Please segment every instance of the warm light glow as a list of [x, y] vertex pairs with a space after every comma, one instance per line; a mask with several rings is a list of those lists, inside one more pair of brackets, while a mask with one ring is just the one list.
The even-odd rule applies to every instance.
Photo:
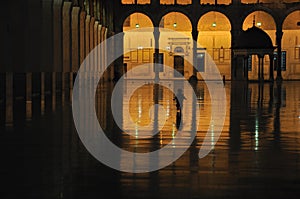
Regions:
[[140, 26], [138, 23], [134, 26], [137, 28], [141, 27]]
[[212, 27], [216, 27], [217, 26], [215, 21], [214, 23], [213, 21], [212, 26]]
[[259, 140], [259, 127], [258, 118], [256, 118], [255, 123], [255, 150], [258, 150]]
[[263, 24], [261, 22], [257, 22], [257, 26], [259, 27]]
[[173, 25], [174, 29], [175, 28], [177, 27], [177, 23], [175, 22]]

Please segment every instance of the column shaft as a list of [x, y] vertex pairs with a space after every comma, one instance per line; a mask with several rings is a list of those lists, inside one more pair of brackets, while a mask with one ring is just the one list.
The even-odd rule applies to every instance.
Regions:
[[7, 72], [6, 75], [6, 113], [5, 120], [6, 126], [12, 126], [13, 124], [13, 73], [11, 72]]

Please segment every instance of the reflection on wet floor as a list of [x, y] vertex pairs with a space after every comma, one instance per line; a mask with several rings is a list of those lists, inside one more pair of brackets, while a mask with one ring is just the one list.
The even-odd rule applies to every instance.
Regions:
[[[5, 181], [4, 198], [15, 198], [20, 195], [32, 198], [298, 198], [300, 191], [300, 82], [288, 82], [260, 85], [256, 83], [251, 84], [225, 84], [227, 104], [225, 121], [222, 133], [213, 149], [206, 158], [198, 159], [198, 153], [210, 124], [211, 114], [211, 99], [210, 94], [204, 82], [199, 82], [195, 88], [196, 98], [192, 104], [184, 100], [182, 112], [183, 131], [188, 132], [196, 125], [197, 132], [196, 137], [187, 151], [175, 162], [161, 170], [154, 172], [142, 174], [126, 173], [113, 170], [102, 164], [92, 157], [82, 144], [77, 134], [73, 122], [71, 104], [67, 102], [62, 103], [60, 92], [55, 95], [45, 94], [44, 100], [33, 96], [31, 105], [24, 99], [15, 99], [13, 105], [14, 113], [9, 125], [6, 125], [7, 108], [1, 102], [1, 143], [4, 161], [1, 175]], [[154, 95], [155, 85], [150, 83], [138, 88], [130, 97], [127, 103], [120, 105], [120, 113], [125, 114], [127, 106], [130, 115], [123, 118], [121, 128], [114, 123], [110, 109], [111, 105], [110, 97], [114, 86], [110, 83], [99, 84], [95, 105], [99, 122], [107, 135], [115, 144], [129, 151], [142, 152], [147, 152], [159, 149], [172, 141], [177, 132], [176, 123], [176, 107], [173, 93], [167, 88], [159, 87], [157, 91], [158, 95]], [[143, 138], [138, 136], [144, 132], [152, 128], [154, 109], [153, 105], [156, 100], [162, 106], [156, 110], [160, 113], [158, 119], [166, 121], [159, 132], [152, 138]], [[198, 123], [193, 122], [192, 111], [195, 105], [200, 111]], [[185, 90], [184, 94], [188, 98], [190, 90]], [[130, 120], [135, 122], [135, 126], [129, 125]], [[127, 135], [126, 130], [137, 134]], [[84, 121], [87, 125], [92, 125], [88, 121]]]

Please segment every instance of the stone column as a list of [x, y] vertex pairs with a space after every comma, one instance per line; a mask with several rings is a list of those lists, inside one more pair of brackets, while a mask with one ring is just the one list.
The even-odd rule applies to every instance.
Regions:
[[79, 18], [81, 15], [79, 17], [80, 8], [81, 7], [73, 7], [72, 10], [71, 29], [72, 27], [72, 51], [71, 49], [72, 61], [71, 72], [77, 72], [79, 68], [79, 34], [80, 30], [79, 23]]
[[85, 27], [86, 13], [85, 11], [81, 11], [80, 15], [79, 28], [79, 65], [81, 65], [84, 60], [85, 56]]
[[104, 36], [105, 32], [105, 28], [102, 24], [100, 34], [100, 42], [102, 43], [101, 48], [100, 59], [101, 57], [100, 63], [101, 61], [101, 70], [103, 73], [101, 78], [103, 82], [104, 80], [105, 82], [105, 76], [104, 78], [105, 74], [105, 48], [104, 43], [103, 43], [105, 39]]
[[90, 43], [90, 51], [89, 49], [90, 53], [94, 48], [94, 32], [95, 18], [93, 17], [91, 17], [90, 22], [89, 32], [90, 36], [90, 41], [89, 39]]
[[157, 65], [159, 62], [159, 41], [160, 33], [158, 29], [154, 29], [153, 35], [154, 33], [155, 46], [154, 61], [154, 65], [155, 79], [156, 84], [159, 80], [159, 66]]
[[70, 101], [72, 100], [73, 82], [73, 73], [75, 73], [78, 71], [79, 67], [79, 31], [80, 33], [79, 26], [79, 17], [80, 7], [74, 7], [72, 8], [71, 19], [71, 47], [72, 45], [71, 52], [71, 62], [69, 80], [70, 89], [69, 90]]
[[232, 4], [241, 4], [241, 0], [232, 0]]
[[[115, 66], [114, 71], [114, 81], [117, 81], [124, 73], [123, 59], [124, 43], [124, 34], [120, 28], [119, 30], [117, 30], [116, 34], [120, 34], [118, 35], [120, 36], [116, 37], [115, 44], [115, 57], [119, 57], [119, 58], [115, 60], [114, 65]], [[120, 55], [122, 56], [119, 56]]]
[[94, 58], [94, 68], [93, 66], [94, 71], [94, 75], [97, 76], [98, 66], [99, 65], [98, 60], [98, 50], [99, 52], [98, 43], [98, 32], [99, 22], [97, 21], [95, 21], [94, 28], [94, 46], [95, 50], [93, 60]]
[[[237, 80], [238, 78], [238, 76], [236, 72], [237, 72], [238, 62], [239, 61], [238, 57], [234, 57], [234, 53], [232, 47], [231, 50], [231, 80]], [[234, 43], [240, 32], [240, 30], [234, 27], [240, 27], [237, 25], [234, 26], [232, 26], [231, 35], [231, 47], [235, 46], [235, 43]]]
[[6, 106], [5, 111], [6, 109], [5, 122], [6, 126], [12, 126], [13, 124], [13, 73], [11, 72], [7, 72], [6, 75]]
[[193, 67], [194, 65], [193, 70], [193, 76], [197, 78], [197, 70], [194, 68], [197, 67], [197, 44], [198, 34], [197, 25], [195, 28], [194, 26], [192, 31], [193, 45]]
[[62, 103], [63, 105], [66, 97], [66, 93], [68, 92], [69, 88], [69, 83], [70, 85], [69, 78], [70, 77], [69, 73], [71, 70], [71, 16], [71, 10], [72, 2], [64, 2], [63, 7], [62, 29], [63, 31], [63, 64], [62, 83]]
[[90, 15], [88, 15], [86, 16], [85, 25], [85, 57], [89, 54], [90, 50], [90, 19], [91, 19]]
[[45, 72], [41, 72], [41, 91], [40, 89], [41, 95], [41, 99], [39, 100], [41, 100], [40, 104], [41, 102], [41, 115], [44, 115], [45, 109]]
[[52, 75], [52, 110], [55, 111], [56, 107], [56, 72], [53, 72]]
[[277, 77], [275, 78], [279, 81], [283, 80], [282, 79], [281, 68], [281, 60], [282, 44], [282, 38], [283, 34], [282, 30], [278, 30], [276, 31], [276, 35], [277, 51], [277, 63], [278, 63], [276, 67], [277, 73]]
[[[103, 59], [104, 63], [104, 66], [107, 67], [108, 50], [107, 42], [104, 42], [104, 56], [103, 55], [104, 61]], [[107, 38], [108, 32], [108, 28], [105, 28], [104, 30], [103, 37], [103, 41], [105, 41]], [[108, 74], [109, 74], [107, 70], [106, 70], [104, 78], [105, 81], [108, 81]]]
[[[86, 15], [85, 26], [85, 60], [90, 51], [90, 23], [91, 17], [90, 15]], [[85, 74], [82, 79], [84, 81], [88, 80], [87, 79], [87, 78], [86, 74]], [[87, 63], [89, 63], [89, 60], [86, 60]], [[90, 71], [85, 71], [85, 73], [89, 72]]]
[[200, 3], [200, 1], [198, 0], [192, 0], [192, 4], [195, 5], [201, 4]]
[[62, 71], [62, 27], [62, 4], [63, 0], [54, 0], [53, 7], [53, 66], [54, 64], [53, 68], [55, 72]]
[[32, 118], [32, 73], [26, 73], [26, 120], [31, 120]]
[[[41, 0], [42, 7], [41, 11], [42, 17], [42, 23], [40, 26], [42, 29], [42, 34], [41, 38], [42, 44], [42, 48], [40, 48], [41, 54], [41, 61], [40, 65], [43, 66], [43, 72], [48, 71], [53, 71], [53, 55], [54, 51], [53, 49], [53, 45], [57, 45], [53, 43], [53, 28], [51, 24], [53, 24], [54, 20], [53, 16], [53, 12], [52, 8], [53, 0], [43, 0], [42, 2]], [[55, 49], [56, 52], [59, 49]], [[57, 23], [57, 21], [54, 22]]]
[[[103, 66], [101, 62], [102, 60], [102, 59], [101, 55], [102, 51], [100, 46], [97, 53], [97, 63], [98, 61], [97, 71], [98, 73], [102, 71], [103, 71], [102, 69], [102, 65]], [[102, 25], [100, 24], [98, 24], [97, 38], [98, 44], [98, 46], [101, 42], [101, 35]]]
[[160, 3], [160, 0], [151, 0], [151, 7], [158, 7]]

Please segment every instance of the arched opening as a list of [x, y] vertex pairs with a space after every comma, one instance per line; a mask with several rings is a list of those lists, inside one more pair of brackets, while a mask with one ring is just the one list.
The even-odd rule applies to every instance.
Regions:
[[[230, 31], [231, 29], [231, 25], [229, 20], [223, 13], [212, 11], [207, 13], [201, 17], [198, 23], [198, 30], [199, 32], [198, 37], [198, 41], [199, 47], [206, 49], [207, 53], [211, 56], [215, 63], [218, 67], [221, 75], [225, 75], [225, 79], [230, 79], [231, 75], [230, 73], [231, 63], [231, 35]], [[209, 66], [204, 66], [203, 71], [207, 70]]]
[[[243, 23], [243, 30], [245, 31], [250, 28], [254, 26], [255, 26], [261, 29], [271, 38], [273, 46], [275, 46], [276, 42], [276, 24], [273, 17], [269, 14], [264, 11], [254, 11], [246, 17]], [[258, 70], [260, 61], [258, 56], [254, 55], [253, 55], [249, 57], [248, 66], [248, 77], [250, 80], [253, 79], [257, 79]], [[266, 79], [270, 78], [269, 77], [269, 70], [268, 66], [271, 64], [270, 61], [270, 56], [263, 56], [263, 58], [264, 66], [262, 69], [264, 71], [261, 78]]]
[[[163, 62], [161, 63], [166, 65], [172, 67], [185, 77], [187, 79], [193, 75], [193, 67], [192, 63], [193, 55], [193, 51], [192, 49], [193, 45], [191, 31], [192, 33], [192, 26], [189, 18], [185, 15], [179, 12], [171, 12], [162, 17], [160, 24], [160, 36], [159, 41], [160, 51], [159, 53], [162, 58]], [[162, 69], [161, 77], [168, 78], [175, 78], [179, 75], [175, 75], [174, 72]], [[168, 30], [172, 30], [171, 32]]]
[[[125, 19], [123, 24], [124, 38], [124, 72], [128, 78], [153, 78], [154, 74], [149, 64], [153, 62], [154, 44], [153, 29], [153, 25], [151, 19], [146, 15], [142, 13], [133, 13]], [[145, 65], [145, 70], [135, 70], [135, 66], [136, 67], [140, 65]]]
[[150, 4], [151, 2], [151, 0], [122, 0], [122, 2], [121, 0], [122, 4]]
[[218, 1], [214, 0], [200, 0], [201, 4], [205, 4], [218, 5], [223, 5], [221, 4], [226, 5], [227, 5], [231, 4], [232, 0], [216, 0]]
[[300, 79], [300, 10], [293, 12], [286, 17], [283, 24], [283, 28], [282, 49], [282, 75], [284, 79]]
[[[275, 3], [274, 0], [241, 0], [241, 3], [250, 4], [265, 3]], [[294, 0], [282, 0], [285, 1], [296, 1]]]
[[169, 5], [177, 3], [175, 4], [185, 5], [193, 3], [192, 2], [192, 0], [176, 0], [178, 1], [172, 0], [160, 0], [160, 4], [164, 4]]

